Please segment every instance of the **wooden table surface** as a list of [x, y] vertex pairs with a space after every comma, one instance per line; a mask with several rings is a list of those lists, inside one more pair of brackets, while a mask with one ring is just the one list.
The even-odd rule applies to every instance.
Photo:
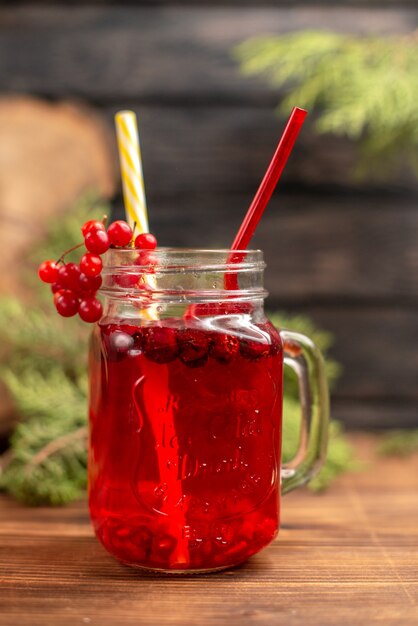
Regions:
[[381, 625], [416, 626], [418, 622], [418, 456], [404, 461], [374, 458], [370, 439], [362, 437], [356, 440], [360, 455], [368, 461], [363, 471], [342, 477], [321, 497], [304, 490], [291, 494], [284, 499], [282, 527], [278, 540], [249, 562], [233, 570], [210, 575], [173, 577], [144, 574], [121, 565], [108, 555], [95, 539], [89, 524], [86, 505], [84, 501], [61, 509], [25, 508], [4, 497], [0, 499], [0, 626], [97, 624], [176, 625], [269, 625], [304, 626]]

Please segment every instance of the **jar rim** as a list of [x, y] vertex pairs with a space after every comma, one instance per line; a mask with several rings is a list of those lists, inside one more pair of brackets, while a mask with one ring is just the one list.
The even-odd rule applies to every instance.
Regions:
[[154, 250], [140, 250], [133, 248], [110, 248], [103, 256], [104, 265], [103, 269], [104, 273], [121, 270], [125, 271], [131, 266], [146, 272], [152, 266], [157, 272], [186, 271], [232, 271], [237, 272], [254, 269], [263, 269], [265, 265], [262, 250], [257, 249], [251, 250], [233, 250], [225, 248], [212, 249], [206, 248], [159, 247]]
[[225, 249], [166, 248], [146, 250], [110, 248], [103, 257], [104, 262], [102, 274], [103, 278], [101, 293], [109, 297], [146, 298], [155, 300], [198, 299], [213, 300], [226, 298], [264, 298], [266, 293], [263, 287], [262, 277], [265, 266], [262, 250], [251, 250], [233, 251]]
[[[234, 254], [251, 255], [262, 255], [263, 251], [259, 248], [249, 249], [241, 249], [233, 250], [229, 248], [202, 248], [182, 247], [160, 246], [153, 250], [145, 250], [145, 252], [159, 253], [188, 254], [215, 254], [230, 255]], [[110, 248], [108, 252], [106, 252], [104, 256], [112, 252], [116, 252], [125, 255], [135, 252], [140, 252], [142, 251], [135, 248], [116, 248]]]

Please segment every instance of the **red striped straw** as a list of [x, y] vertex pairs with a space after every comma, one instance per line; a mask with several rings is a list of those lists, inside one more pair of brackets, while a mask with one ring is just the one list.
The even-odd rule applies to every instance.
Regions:
[[279, 180], [285, 165], [289, 157], [307, 114], [306, 110], [294, 106], [281, 138], [268, 168], [234, 240], [231, 249], [234, 250], [245, 250], [247, 247], [254, 233], [260, 219], [268, 203]]
[[[290, 115], [287, 123], [271, 161], [259, 187], [231, 246], [231, 250], [245, 250], [249, 243], [278, 182], [304, 122], [307, 111], [298, 107], [294, 107]], [[234, 289], [238, 289], [238, 279], [237, 274], [231, 273], [227, 273], [225, 277], [225, 287], [230, 290]], [[228, 262], [233, 263], [238, 263], [243, 260], [244, 255], [235, 253], [229, 256]]]

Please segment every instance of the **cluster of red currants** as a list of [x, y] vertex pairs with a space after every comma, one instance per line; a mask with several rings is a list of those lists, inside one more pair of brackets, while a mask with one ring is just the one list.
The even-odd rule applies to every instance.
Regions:
[[156, 238], [151, 233], [140, 233], [133, 241], [133, 231], [127, 222], [121, 220], [113, 222], [106, 230], [104, 221], [89, 220], [81, 228], [84, 239], [84, 245], [87, 251], [82, 257], [79, 264], [63, 262], [65, 255], [79, 246], [65, 252], [56, 262], [51, 260], [44, 261], [40, 266], [38, 272], [40, 278], [43, 282], [51, 284], [51, 289], [54, 296], [54, 304], [58, 313], [64, 317], [70, 317], [78, 314], [83, 321], [93, 323], [101, 318], [103, 311], [101, 302], [95, 297], [102, 283], [101, 273], [103, 265], [101, 256], [111, 247], [126, 247], [133, 244], [136, 249], [143, 250], [155, 250], [157, 243]]

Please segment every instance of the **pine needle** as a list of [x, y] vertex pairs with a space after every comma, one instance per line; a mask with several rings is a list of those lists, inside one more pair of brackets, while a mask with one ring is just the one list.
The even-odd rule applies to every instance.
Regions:
[[45, 258], [55, 258], [58, 253], [78, 243], [81, 238], [80, 225], [88, 218], [99, 218], [108, 211], [108, 206], [95, 200], [90, 196], [82, 200], [69, 215], [53, 224], [44, 241], [33, 251], [26, 275], [32, 297], [30, 306], [14, 298], [3, 298], [0, 302], [0, 340], [2, 346], [0, 376], [10, 391], [21, 419], [10, 440], [10, 448], [0, 458], [0, 487], [24, 503], [34, 505], [42, 504], [61, 505], [80, 497], [85, 492], [87, 459], [86, 438], [87, 387], [86, 372], [86, 352], [90, 328], [78, 320], [60, 318], [54, 310], [48, 289], [36, 279], [36, 265]]
[[317, 114], [316, 129], [318, 133], [331, 133], [361, 140], [361, 157], [357, 171], [359, 175], [387, 176], [390, 168], [401, 167], [406, 162], [414, 173], [418, 174], [418, 82], [417, 78], [418, 56], [418, 31], [405, 35], [378, 37], [365, 37], [318, 31], [301, 31], [278, 36], [266, 36], [249, 39], [235, 48], [234, 53], [243, 74], [248, 76], [259, 75], [275, 88], [285, 88], [285, 93], [278, 110], [286, 114], [295, 103]]
[[396, 430], [386, 433], [382, 438], [378, 448], [378, 452], [383, 455], [405, 457], [418, 453], [418, 429], [407, 430]]

